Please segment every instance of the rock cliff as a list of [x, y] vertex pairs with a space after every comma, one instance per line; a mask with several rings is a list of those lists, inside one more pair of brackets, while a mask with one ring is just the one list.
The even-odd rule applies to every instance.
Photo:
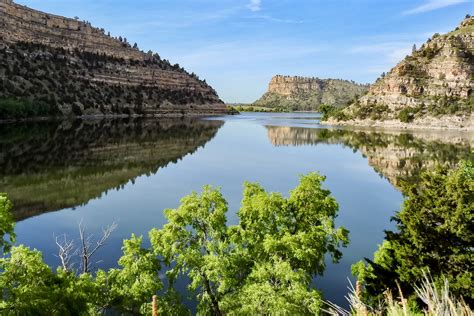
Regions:
[[136, 46], [132, 47], [125, 39], [112, 37], [102, 29], [93, 27], [90, 23], [45, 13], [19, 5], [9, 0], [0, 0], [0, 99], [12, 99], [30, 102], [47, 104], [48, 110], [57, 114], [92, 115], [115, 114], [166, 115], [199, 114], [225, 114], [225, 107], [213, 88], [195, 75], [188, 73], [178, 65], [172, 65], [157, 54], [141, 52]]
[[335, 79], [327, 79], [311, 78], [295, 76], [285, 76], [277, 75], [272, 78], [269, 84], [268, 90], [263, 97], [254, 103], [253, 106], [270, 107], [289, 107], [295, 110], [316, 110], [320, 104], [325, 104], [338, 107], [346, 106], [344, 105], [365, 93], [368, 89], [368, 85], [361, 85], [351, 81]]
[[348, 120], [385, 121], [396, 120], [403, 123], [419, 123], [419, 125], [446, 126], [453, 125], [466, 126], [474, 123], [472, 119], [472, 110], [474, 106], [474, 18], [469, 16], [453, 31], [443, 35], [436, 34], [418, 49], [414, 47], [413, 52], [386, 74], [382, 75], [370, 88], [369, 92], [345, 110], [338, 118], [342, 120]]

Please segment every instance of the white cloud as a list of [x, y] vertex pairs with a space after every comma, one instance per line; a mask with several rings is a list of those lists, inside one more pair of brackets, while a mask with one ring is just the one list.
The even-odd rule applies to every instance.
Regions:
[[419, 6], [409, 10], [408, 10], [402, 13], [405, 15], [409, 15], [422, 13], [431, 11], [458, 4], [467, 2], [470, 0], [428, 0], [427, 2]]
[[356, 46], [352, 48], [348, 51], [352, 53], [363, 54], [379, 54], [385, 56], [386, 60], [392, 63], [397, 63], [405, 57], [410, 54], [413, 43], [407, 42], [383, 42], [385, 43], [368, 44]]
[[285, 19], [273, 17], [269, 15], [255, 15], [250, 17], [256, 19], [261, 19], [267, 21], [276, 23], [295, 24], [301, 24], [304, 22], [301, 20]]
[[247, 7], [251, 10], [251, 11], [256, 12], [261, 10], [261, 0], [250, 0], [250, 2]]

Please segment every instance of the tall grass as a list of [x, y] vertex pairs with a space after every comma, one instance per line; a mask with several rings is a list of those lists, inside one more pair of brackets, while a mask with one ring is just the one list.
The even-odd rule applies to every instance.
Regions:
[[396, 316], [426, 315], [431, 316], [448, 316], [452, 315], [467, 316], [474, 315], [470, 307], [466, 304], [462, 298], [453, 297], [450, 293], [448, 280], [444, 279], [444, 283], [442, 287], [437, 287], [434, 281], [428, 274], [424, 273], [423, 281], [418, 285], [415, 285], [415, 291], [417, 296], [424, 304], [421, 312], [407, 305], [407, 301], [404, 297], [400, 287], [398, 287], [399, 296], [395, 298], [390, 291], [385, 292], [384, 299], [378, 306], [369, 306], [364, 303], [361, 297], [362, 291], [358, 282], [355, 289], [350, 283], [348, 296], [346, 296], [350, 306], [350, 310], [347, 310], [331, 302], [327, 301], [325, 303], [327, 307], [324, 311], [330, 315], [335, 315], [348, 316], [352, 315], [361, 316], [375, 316], [379, 315]]

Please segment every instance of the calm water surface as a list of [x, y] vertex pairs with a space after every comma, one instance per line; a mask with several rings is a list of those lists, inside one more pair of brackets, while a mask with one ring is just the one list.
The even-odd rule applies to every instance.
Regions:
[[249, 113], [243, 115], [201, 120], [151, 120], [129, 119], [29, 123], [0, 125], [0, 192], [7, 192], [15, 204], [14, 215], [18, 222], [16, 229], [18, 242], [41, 250], [47, 263], [53, 266], [60, 264], [56, 255], [55, 236], [67, 234], [71, 237], [77, 237], [77, 226], [80, 221], [87, 225], [88, 231], [99, 233], [102, 227], [117, 221], [118, 227], [107, 245], [98, 256], [97, 266], [105, 268], [114, 266], [121, 253], [122, 240], [133, 233], [146, 235], [152, 227], [161, 227], [165, 222], [162, 210], [178, 207], [180, 198], [207, 184], [220, 186], [229, 203], [230, 209], [228, 216], [230, 224], [236, 224], [243, 181], [257, 181], [269, 191], [287, 192], [298, 184], [298, 176], [315, 170], [328, 177], [325, 184], [341, 205], [336, 225], [344, 225], [350, 232], [350, 245], [343, 250], [343, 259], [336, 265], [328, 260], [325, 275], [314, 279], [314, 286], [322, 290], [326, 298], [344, 306], [351, 264], [366, 257], [371, 257], [384, 237], [384, 230], [394, 229], [390, 219], [400, 207], [403, 197], [398, 188], [400, 181], [416, 181], [420, 170], [432, 168], [438, 163], [453, 165], [460, 159], [471, 159], [472, 133], [410, 132], [328, 129], [318, 124], [319, 115], [306, 113], [265, 114]]

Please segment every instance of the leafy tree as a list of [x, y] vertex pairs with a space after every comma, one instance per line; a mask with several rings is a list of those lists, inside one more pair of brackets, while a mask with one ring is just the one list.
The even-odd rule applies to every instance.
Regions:
[[433, 172], [426, 172], [421, 175], [420, 183], [414, 185], [404, 184], [403, 190], [407, 196], [403, 209], [393, 218], [397, 224], [398, 232], [386, 232], [386, 240], [375, 254], [373, 261], [366, 258], [367, 264], [360, 262], [353, 266], [353, 271], [364, 284], [366, 292], [369, 297], [380, 297], [387, 288], [396, 292], [397, 286], [394, 281], [398, 279], [405, 294], [414, 294], [413, 284], [422, 280], [424, 271], [428, 271], [439, 284], [444, 276], [449, 282], [450, 290], [454, 295], [463, 297], [470, 303], [474, 303], [474, 288], [472, 282], [474, 275], [474, 252], [472, 246], [474, 242], [474, 166], [472, 162], [461, 162], [457, 168], [452, 170], [442, 167]]
[[43, 262], [41, 253], [36, 250], [31, 250], [23, 246], [12, 247], [11, 257], [0, 259], [0, 287], [3, 291], [0, 302], [0, 312], [4, 314], [27, 315], [78, 315], [87, 313], [90, 307], [88, 302], [94, 295], [94, 286], [91, 277], [87, 274], [77, 277], [73, 274], [59, 269], [57, 274], [53, 273], [49, 266]]
[[155, 252], [163, 257], [167, 264], [174, 263], [175, 267], [168, 272], [173, 278], [180, 273], [185, 274], [191, 279], [190, 289], [199, 291], [199, 313], [221, 315], [231, 312], [238, 314], [275, 314], [282, 310], [289, 311], [300, 314], [319, 312], [320, 293], [309, 288], [312, 277], [323, 273], [325, 267], [324, 258], [326, 254], [331, 255], [334, 261], [338, 261], [341, 255], [337, 247], [348, 244], [347, 231], [342, 228], [335, 229], [334, 221], [338, 208], [336, 201], [330, 196], [330, 192], [321, 188], [323, 177], [313, 173], [301, 178], [301, 182], [290, 194], [288, 200], [278, 193], [268, 193], [258, 184], [245, 183], [242, 206], [238, 213], [240, 220], [239, 225], [228, 227], [226, 223], [227, 203], [218, 189], [205, 187], [201, 195], [194, 193], [182, 199], [180, 207], [174, 210], [166, 210], [165, 214], [169, 221], [161, 230], [155, 229], [150, 232], [150, 238]]
[[153, 229], [150, 233], [150, 239], [155, 252], [163, 256], [164, 260], [169, 266], [172, 262], [176, 266], [167, 273], [172, 281], [180, 272], [187, 274], [191, 280], [190, 289], [195, 290], [200, 289], [199, 299], [202, 305], [210, 305], [214, 314], [219, 315], [223, 314], [219, 305], [220, 296], [218, 285], [222, 279], [219, 270], [223, 269], [221, 258], [226, 257], [225, 253], [229, 248], [226, 220], [227, 204], [219, 190], [214, 190], [206, 185], [201, 195], [194, 193], [182, 199], [180, 207], [175, 210], [169, 209], [164, 212], [169, 221], [161, 230]]
[[163, 286], [162, 282], [159, 277], [160, 265], [158, 260], [150, 250], [142, 249], [142, 237], [137, 237], [133, 235], [129, 240], [124, 240], [122, 249], [123, 255], [118, 262], [120, 269], [112, 269], [108, 271], [99, 270], [97, 273], [96, 281], [102, 292], [101, 298], [102, 300], [101, 304], [106, 308], [112, 308], [117, 311], [135, 314], [139, 313], [141, 309], [147, 309], [146, 303], [150, 301], [151, 297], [160, 290]]
[[15, 241], [14, 225], [14, 221], [11, 214], [12, 204], [4, 193], [0, 193], [0, 253], [9, 251], [11, 246]]

